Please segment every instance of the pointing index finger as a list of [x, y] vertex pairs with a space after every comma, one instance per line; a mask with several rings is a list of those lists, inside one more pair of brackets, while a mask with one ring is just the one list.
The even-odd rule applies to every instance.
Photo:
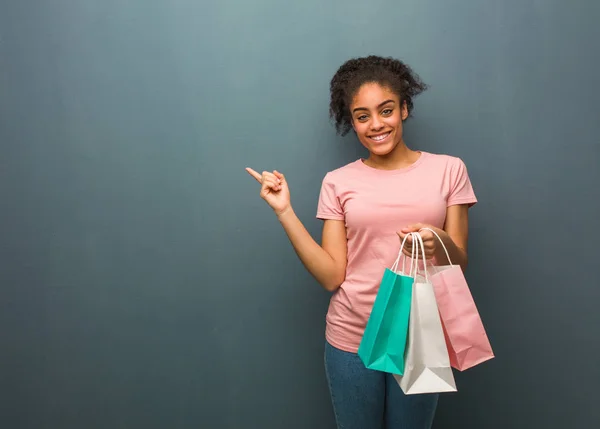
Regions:
[[262, 175], [257, 172], [251, 168], [247, 167], [246, 170], [246, 171], [260, 183], [262, 183]]

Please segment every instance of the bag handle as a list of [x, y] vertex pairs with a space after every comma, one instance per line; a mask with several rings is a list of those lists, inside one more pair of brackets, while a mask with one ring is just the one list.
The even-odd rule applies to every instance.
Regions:
[[424, 244], [421, 235], [417, 232], [412, 233], [413, 237], [413, 243], [417, 242], [416, 243], [417, 251], [417, 256], [415, 264], [415, 278], [417, 278], [419, 257], [418, 256], [418, 247], [420, 246], [423, 258], [423, 271], [426, 282], [429, 282], [427, 271], [426, 260], [426, 256]]
[[[404, 240], [407, 240], [406, 239], [409, 235], [413, 237], [413, 242], [411, 259], [417, 258], [417, 266], [418, 264], [419, 250], [418, 248], [419, 244], [417, 241], [416, 237], [422, 238], [419, 233], [420, 232], [411, 232], [406, 235]], [[403, 261], [403, 271], [404, 273], [405, 265], [405, 258]], [[413, 262], [411, 262], [411, 269], [410, 273], [412, 277], [412, 270]], [[423, 255], [424, 263], [426, 258], [426, 257], [424, 252]], [[415, 247], [416, 249], [416, 255], [415, 252]], [[403, 240], [403, 244], [404, 246], [404, 242]], [[415, 274], [416, 276], [416, 272], [415, 270]]]
[[451, 266], [453, 266], [447, 249], [439, 235], [432, 229], [427, 227], [423, 227], [425, 228], [421, 228], [420, 231], [425, 230], [427, 230], [431, 232], [436, 236], [443, 248], [447, 257], [448, 261]]
[[[398, 268], [399, 262], [401, 257], [404, 256], [403, 253], [404, 246], [407, 239], [410, 234], [407, 234], [402, 241], [398, 255], [398, 256], [395, 261], [391, 268], [391, 271], [396, 272]], [[415, 256], [415, 247], [413, 246], [411, 250], [411, 260], [413, 260]], [[402, 273], [405, 273], [405, 262], [406, 256], [403, 260]], [[410, 276], [412, 276], [412, 261], [411, 263], [411, 269], [409, 275]]]

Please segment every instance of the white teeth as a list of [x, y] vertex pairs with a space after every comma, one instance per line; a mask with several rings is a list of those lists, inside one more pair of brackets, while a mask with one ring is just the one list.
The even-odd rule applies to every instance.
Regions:
[[385, 133], [387, 134], [371, 137], [371, 138], [376, 141], [381, 141], [385, 139], [389, 134], [390, 133]]

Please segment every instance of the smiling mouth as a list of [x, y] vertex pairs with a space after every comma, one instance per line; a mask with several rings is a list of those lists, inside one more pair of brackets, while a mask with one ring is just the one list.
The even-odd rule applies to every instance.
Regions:
[[378, 143], [382, 142], [387, 139], [391, 132], [389, 132], [375, 136], [370, 136], [369, 138], [374, 141]]

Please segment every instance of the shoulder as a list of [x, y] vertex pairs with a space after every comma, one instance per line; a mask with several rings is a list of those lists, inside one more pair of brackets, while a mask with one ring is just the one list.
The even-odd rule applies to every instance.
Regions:
[[441, 174], [442, 188], [445, 192], [448, 206], [458, 204], [465, 204], [474, 205], [477, 201], [465, 163], [460, 157], [446, 154], [433, 154], [430, 156], [431, 162], [430, 167]]
[[426, 152], [427, 157], [429, 162], [436, 164], [440, 166], [452, 168], [461, 168], [465, 167], [465, 163], [460, 157], [448, 154]]
[[460, 157], [448, 154], [434, 153], [427, 153], [427, 160], [430, 169], [441, 173], [450, 180], [457, 180], [463, 176], [468, 176], [467, 167], [464, 161]]
[[323, 219], [344, 220], [343, 196], [347, 191], [349, 185], [357, 175], [360, 166], [356, 164], [363, 161], [359, 160], [347, 164], [343, 166], [330, 171], [326, 173], [322, 181], [321, 189], [317, 211], [317, 217]]
[[360, 171], [360, 167], [359, 163], [363, 162], [359, 159], [330, 171], [326, 173], [323, 179], [323, 184], [329, 184], [333, 185], [347, 182], [349, 178], [355, 177]]

